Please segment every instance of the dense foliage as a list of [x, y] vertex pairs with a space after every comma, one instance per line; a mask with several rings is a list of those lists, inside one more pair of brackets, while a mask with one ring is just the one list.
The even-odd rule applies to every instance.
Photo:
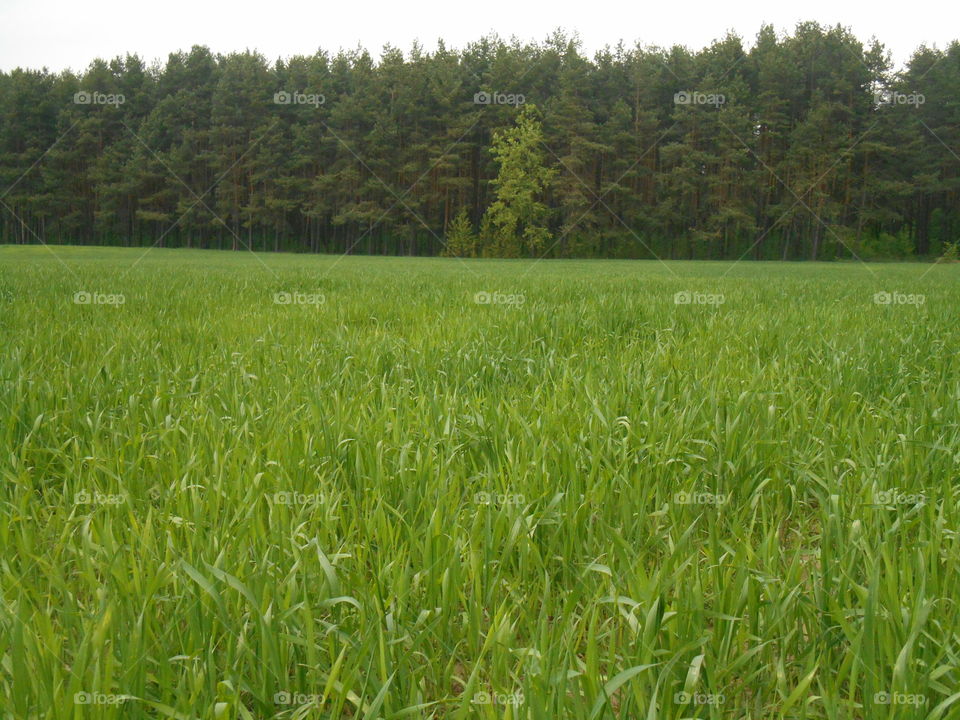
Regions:
[[[217, 56], [203, 46], [171, 55], [164, 66], [149, 67], [137, 56], [93, 62], [83, 75], [27, 70], [0, 73], [0, 242], [188, 246], [427, 255], [440, 254], [454, 218], [464, 210], [477, 239], [470, 252], [581, 257], [803, 258], [932, 256], [960, 237], [960, 46], [917, 50], [904, 69], [895, 69], [879, 41], [866, 46], [847, 30], [804, 23], [785, 37], [764, 26], [750, 47], [731, 35], [700, 51], [618, 46], [585, 58], [576, 41], [558, 33], [539, 45], [485, 38], [460, 50], [385, 49], [377, 62], [364, 50], [269, 61], [253, 52]], [[505, 181], [536, 218], [521, 218], [497, 193], [503, 155], [493, 154], [495, 134], [512, 132], [536, 140], [538, 164]], [[522, 107], [536, 105], [526, 129], [517, 120]], [[517, 240], [503, 251], [513, 223]]]

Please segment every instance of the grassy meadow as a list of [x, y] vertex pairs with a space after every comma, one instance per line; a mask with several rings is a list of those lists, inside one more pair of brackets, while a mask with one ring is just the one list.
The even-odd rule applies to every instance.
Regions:
[[260, 718], [677, 720], [683, 718], [960, 719], [960, 265], [477, 260], [307, 256], [171, 250], [5, 247], [0, 249], [0, 718], [161, 718], [225, 720]]

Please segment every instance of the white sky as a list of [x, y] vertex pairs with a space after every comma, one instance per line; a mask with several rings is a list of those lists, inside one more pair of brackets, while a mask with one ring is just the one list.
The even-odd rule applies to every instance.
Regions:
[[490, 31], [527, 40], [541, 40], [557, 27], [578, 32], [588, 52], [620, 40], [666, 46], [679, 43], [696, 50], [734, 29], [750, 45], [763, 22], [772, 23], [778, 31], [791, 30], [800, 19], [847, 26], [864, 42], [876, 35], [892, 52], [895, 62], [903, 63], [922, 42], [942, 48], [960, 36], [960, 2], [945, 0], [920, 6], [902, 2], [883, 5], [865, 0], [812, 0], [786, 3], [775, 0], [701, 0], [642, 2], [638, 0], [489, 0], [479, 2], [444, 0], [338, 0], [326, 3], [303, 0], [168, 0], [148, 3], [135, 0], [0, 0], [0, 71], [18, 67], [83, 70], [94, 57], [110, 58], [132, 52], [148, 61], [165, 59], [169, 52], [199, 44], [209, 45], [215, 53], [256, 48], [270, 59], [363, 45], [376, 56], [386, 42], [406, 51], [417, 38], [429, 51], [440, 37], [451, 47], [460, 47]]

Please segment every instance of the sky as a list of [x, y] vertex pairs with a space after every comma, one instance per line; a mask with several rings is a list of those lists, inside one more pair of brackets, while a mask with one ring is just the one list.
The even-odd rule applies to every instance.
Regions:
[[696, 50], [733, 31], [751, 45], [762, 23], [772, 24], [779, 32], [791, 31], [800, 20], [847, 26], [864, 42], [875, 36], [891, 51], [895, 63], [902, 65], [921, 43], [942, 48], [960, 37], [960, 4], [953, 0], [924, 4], [921, 9], [911, 3], [881, 4], [864, 0], [811, 0], [800, 3], [782, 3], [758, 0], [662, 2], [631, 0], [484, 0], [478, 3], [443, 0], [355, 0], [351, 2], [309, 2], [305, 0], [233, 0], [166, 0], [161, 3], [138, 3], [127, 0], [0, 0], [0, 70], [7, 71], [17, 67], [84, 70], [92, 59], [136, 53], [148, 62], [166, 59], [168, 53], [202, 43], [217, 53], [257, 49], [270, 60], [297, 54], [311, 54], [321, 48], [332, 52], [364, 46], [376, 56], [386, 43], [407, 51], [416, 39], [429, 51], [441, 38], [448, 47], [459, 48], [491, 32], [524, 40], [542, 40], [557, 28], [579, 35], [587, 52], [620, 42], [665, 46], [680, 44]]

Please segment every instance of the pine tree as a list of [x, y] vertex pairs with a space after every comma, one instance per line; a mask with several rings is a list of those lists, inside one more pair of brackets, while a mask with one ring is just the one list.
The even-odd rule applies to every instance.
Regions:
[[[440, 253], [462, 207], [480, 231], [473, 253], [502, 256], [677, 257], [834, 259], [862, 250], [874, 257], [910, 254], [933, 258], [960, 235], [959, 166], [947, 148], [960, 147], [960, 45], [919, 49], [899, 73], [878, 41], [865, 47], [846, 29], [803, 22], [789, 35], [764, 25], [750, 51], [732, 34], [701, 50], [614, 47], [586, 58], [575, 39], [556, 32], [543, 43], [506, 42], [491, 35], [460, 50], [386, 47], [378, 59], [363, 50], [295, 57], [271, 64], [255, 53], [215, 55], [205, 46], [171, 54], [163, 66], [147, 66], [136, 56], [95, 61], [82, 73], [16, 70], [0, 75], [0, 241], [220, 247], [429, 255]], [[718, 107], [673, 102], [678, 91], [724, 94], [727, 100]], [[74, 99], [85, 91], [122, 94], [127, 101], [116, 108]], [[490, 101], [488, 93], [522, 94], [541, 110]], [[324, 103], [275, 102], [278, 90], [325, 97]], [[891, 102], [890, 94], [927, 101]]]
[[448, 227], [443, 255], [451, 257], [475, 257], [477, 247], [477, 239], [466, 208], [462, 207]]

